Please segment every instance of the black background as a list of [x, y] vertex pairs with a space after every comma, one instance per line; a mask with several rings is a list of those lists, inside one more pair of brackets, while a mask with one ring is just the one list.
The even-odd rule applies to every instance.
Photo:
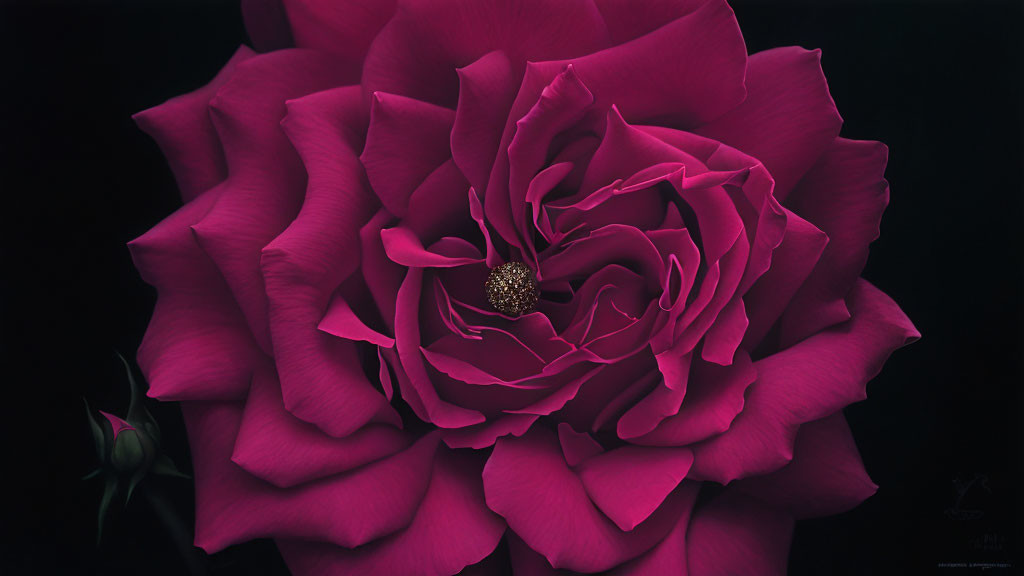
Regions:
[[[1021, 557], [1022, 347], [1024, 259], [1022, 255], [1022, 5], [1018, 2], [746, 2], [733, 3], [750, 51], [791, 44], [824, 49], [823, 65], [849, 138], [882, 140], [889, 145], [892, 200], [864, 275], [898, 301], [924, 335], [921, 341], [896, 353], [869, 389], [869, 399], [846, 410], [869, 472], [880, 488], [878, 494], [848, 514], [798, 524], [790, 560], [791, 574], [967, 574], [977, 570], [939, 567], [940, 562], [1010, 562], [1015, 568], [988, 573], [1024, 573]], [[0, 490], [0, 574], [181, 574], [185, 567], [145, 500], [137, 499], [112, 521], [102, 547], [95, 548], [95, 514], [101, 484], [78, 480], [93, 464], [81, 397], [102, 409], [123, 412], [128, 394], [112, 349], [132, 353], [140, 341], [156, 295], [133, 271], [125, 244], [179, 206], [172, 177], [155, 145], [131, 124], [130, 114], [206, 83], [246, 37], [235, 2], [112, 1], [81, 3], [0, 0], [0, 217], [0, 324], [3, 332], [0, 419], [4, 424], [0, 476], [9, 486]], [[219, 553], [208, 560], [210, 574], [285, 574], [283, 564], [270, 542], [254, 542]], [[180, 416], [175, 405], [154, 405], [172, 458], [187, 469], [188, 454]], [[155, 480], [187, 522], [191, 522], [191, 489], [189, 481]], [[954, 481], [980, 478], [957, 507]], [[980, 511], [980, 519], [958, 520], [952, 511]]]

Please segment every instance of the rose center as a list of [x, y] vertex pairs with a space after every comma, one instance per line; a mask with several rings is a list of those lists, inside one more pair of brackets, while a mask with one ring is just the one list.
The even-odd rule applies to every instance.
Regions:
[[538, 292], [535, 277], [531, 269], [521, 262], [509, 262], [492, 269], [485, 284], [485, 288], [489, 302], [497, 311], [510, 316], [518, 316], [532, 310], [538, 301]]

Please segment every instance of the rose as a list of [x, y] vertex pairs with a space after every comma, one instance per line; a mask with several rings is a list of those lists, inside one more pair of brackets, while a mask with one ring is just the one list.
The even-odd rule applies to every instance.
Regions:
[[137, 267], [160, 296], [138, 358], [157, 399], [182, 401], [195, 464], [198, 544], [210, 552], [254, 537], [273, 537], [296, 574], [454, 574], [467, 566], [486, 574], [502, 562], [501, 539], [516, 574], [571, 572], [750, 574], [784, 572], [792, 520], [848, 510], [873, 492], [842, 414], [892, 351], [918, 335], [894, 302], [858, 277], [888, 198], [884, 145], [838, 138], [840, 123], [815, 53], [790, 47], [747, 56], [732, 12], [721, 0], [485, 1], [367, 3], [288, 0], [247, 3], [245, 19], [260, 54], [243, 47], [209, 85], [136, 116], [167, 155], [187, 204], [130, 245]]

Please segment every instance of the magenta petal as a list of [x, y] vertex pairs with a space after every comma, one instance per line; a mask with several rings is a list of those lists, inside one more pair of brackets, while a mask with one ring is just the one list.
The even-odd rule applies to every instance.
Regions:
[[[522, 240], [526, 242], [529, 238], [526, 228], [527, 193], [531, 182], [545, 166], [552, 140], [555, 136], [578, 123], [594, 102], [594, 96], [578, 78], [571, 64], [541, 92], [539, 98], [530, 111], [516, 122], [516, 130], [507, 148], [508, 164], [508, 184], [511, 215]], [[488, 191], [495, 188], [489, 185]]]
[[187, 202], [222, 181], [228, 175], [220, 140], [209, 114], [209, 104], [219, 88], [225, 84], [235, 72], [238, 65], [254, 56], [251, 50], [242, 45], [235, 53], [225, 66], [210, 83], [192, 92], [173, 98], [162, 104], [135, 114], [133, 118], [139, 127], [156, 141], [167, 160], [175, 177], [183, 200]]
[[390, 348], [395, 344], [393, 339], [372, 329], [362, 322], [340, 294], [335, 294], [329, 305], [326, 313], [317, 326], [318, 329], [343, 339], [364, 341], [379, 346]]
[[[661, 542], [650, 551], [639, 557], [617, 568], [610, 573], [611, 576], [637, 576], [660, 575], [686, 576], [690, 573], [687, 568], [687, 530], [690, 523], [692, 508], [686, 507], [680, 516], [675, 526]], [[686, 493], [695, 500], [699, 491], [699, 484], [687, 484]]]
[[609, 31], [613, 44], [621, 44], [644, 35], [697, 9], [709, 0], [644, 0], [643, 9], [637, 9], [635, 5], [619, 0], [595, 0]]
[[98, 412], [107, 420], [111, 427], [112, 433], [113, 434], [112, 438], [115, 442], [119, 433], [125, 430], [136, 430], [133, 426], [123, 419], [115, 415], [102, 411]]
[[603, 19], [591, 0], [493, 0], [485, 2], [474, 0], [450, 0], [439, 10], [434, 0], [406, 0], [372, 45], [367, 56], [362, 82], [368, 92], [381, 91], [402, 95], [453, 108], [459, 95], [459, 79], [455, 70], [469, 65], [487, 53], [500, 50], [505, 54], [519, 74], [525, 63], [569, 58], [592, 53], [609, 45]]
[[507, 414], [480, 424], [457, 429], [442, 430], [442, 438], [449, 447], [454, 449], [463, 448], [471, 448], [480, 450], [493, 446], [497, 438], [508, 435], [521, 436], [538, 420], [540, 416], [529, 414]]
[[472, 458], [442, 449], [437, 453], [432, 471], [429, 475], [429, 487], [410, 524], [401, 532], [353, 550], [309, 542], [279, 541], [278, 545], [293, 574], [297, 576], [349, 575], [370, 576], [391, 576], [411, 574], [426, 576], [449, 576], [457, 573], [465, 567], [480, 562], [495, 549], [505, 530], [504, 522], [486, 508], [481, 488], [478, 464]]
[[888, 150], [884, 144], [837, 138], [800, 183], [792, 198], [793, 208], [829, 236], [829, 242], [816, 266], [787, 309], [781, 324], [780, 345], [787, 345], [849, 317], [843, 300], [867, 262], [869, 244], [878, 238], [880, 221], [889, 199], [889, 188], [884, 176]]
[[328, 52], [339, 61], [339, 65], [353, 76], [352, 81], [356, 82], [370, 44], [395, 11], [396, 0], [283, 0], [292, 34], [298, 47]]
[[746, 49], [733, 13], [724, 0], [709, 0], [698, 8], [632, 41], [572, 61], [583, 81], [598, 98], [598, 107], [605, 108], [615, 104], [628, 121], [635, 123], [645, 120], [660, 120], [652, 123], [687, 128], [697, 126], [719, 116], [739, 104], [744, 98], [744, 75], [746, 68]]
[[350, 547], [361, 545], [406, 527], [413, 519], [429, 484], [429, 472], [438, 441], [436, 434], [425, 437], [409, 448], [390, 457], [346, 473], [283, 490], [249, 475], [230, 460], [234, 442], [242, 419], [242, 410], [238, 405], [186, 403], [183, 409], [192, 449], [196, 481], [196, 545], [211, 553], [233, 544], [256, 538], [267, 537], [327, 542]]
[[481, 191], [486, 188], [511, 105], [515, 97], [519, 82], [506, 55], [499, 51], [488, 53], [469, 65], [458, 70], [459, 80], [459, 98], [451, 134], [451, 151], [456, 164], [474, 188]]
[[132, 258], [143, 279], [158, 290], [157, 304], [137, 355], [138, 363], [149, 384], [148, 396], [164, 400], [239, 400], [245, 397], [255, 364], [262, 356], [228, 287], [214, 264], [198, 245], [189, 227], [204, 216], [218, 197], [219, 191], [215, 190], [190, 202], [155, 226], [145, 234], [129, 243]]
[[382, 208], [360, 229], [359, 236], [361, 251], [360, 269], [362, 276], [387, 327], [393, 331], [396, 299], [399, 288], [404, 278], [406, 269], [388, 258], [381, 237], [382, 230], [388, 227], [394, 218], [386, 209]]
[[532, 548], [545, 556], [552, 566], [584, 572], [607, 570], [639, 555], [652, 548], [671, 530], [680, 514], [692, 505], [692, 497], [680, 491], [674, 492], [648, 520], [629, 532], [623, 532], [592, 504], [581, 481], [564, 460], [558, 440], [550, 430], [534, 427], [521, 438], [504, 437], [498, 440], [483, 472], [484, 489], [489, 507], [504, 517], [512, 530]]
[[288, 115], [282, 126], [310, 173], [302, 208], [286, 230], [263, 249], [260, 261], [268, 299], [275, 360], [286, 406], [293, 415], [315, 424], [333, 436], [346, 436], [373, 419], [395, 420], [396, 414], [359, 364], [356, 342], [341, 339], [316, 329], [337, 287], [359, 266], [359, 230], [377, 204], [365, 184], [355, 152], [360, 144], [357, 129], [366, 122], [359, 89], [350, 87], [326, 91], [288, 102]]
[[779, 201], [784, 201], [798, 181], [838, 134], [842, 123], [830, 94], [820, 66], [820, 51], [808, 51], [794, 46], [764, 51], [751, 56], [747, 66], [747, 99], [732, 111], [696, 130], [698, 134], [720, 141], [761, 161], [768, 169], [776, 184], [774, 194]]
[[686, 476], [693, 461], [693, 454], [687, 448], [663, 448], [626, 446], [585, 459], [577, 468], [577, 473], [591, 501], [623, 531], [632, 530], [651, 515]]
[[430, 267], [438, 267], [445, 268], [479, 263], [483, 260], [478, 253], [472, 255], [471, 245], [466, 244], [467, 251], [463, 251], [465, 255], [452, 257], [430, 251], [425, 248], [413, 232], [407, 228], [400, 227], [381, 230], [381, 239], [388, 257], [394, 262], [403, 266], [419, 268]]
[[385, 207], [394, 215], [404, 217], [407, 213], [409, 198], [426, 177], [450, 157], [449, 140], [455, 114], [452, 110], [400, 96], [378, 92], [373, 95], [370, 123], [365, 146], [360, 158], [372, 187]]
[[740, 353], [732, 365], [723, 367], [700, 361], [687, 388], [685, 400], [677, 414], [665, 418], [650, 432], [642, 436], [628, 439], [633, 444], [656, 446], [682, 446], [703, 440], [726, 431], [743, 408], [745, 391], [754, 381], [757, 375], [748, 355]]
[[765, 576], [785, 576], [786, 572], [793, 526], [793, 520], [787, 514], [761, 505], [755, 500], [730, 489], [694, 511], [686, 536], [687, 557], [689, 576], [719, 576], [724, 575]]
[[403, 432], [391, 426], [377, 425], [366, 426], [344, 438], [335, 438], [327, 435], [315, 426], [296, 418], [285, 410], [278, 381], [272, 367], [263, 367], [255, 376], [246, 403], [231, 460], [248, 472], [279, 487], [288, 487], [333, 475], [388, 457], [407, 448], [411, 440]]
[[[786, 231], [781, 243], [772, 254], [771, 268], [759, 278], [744, 296], [749, 322], [743, 342], [749, 351], [755, 349], [781, 315], [817, 263], [829, 240], [823, 232], [802, 218], [787, 210]], [[842, 307], [845, 312], [845, 302]]]
[[399, 371], [399, 381], [404, 397], [414, 408], [418, 407], [417, 414], [424, 420], [442, 428], [461, 428], [484, 422], [485, 418], [480, 412], [459, 407], [441, 399], [432, 383], [420, 350], [419, 305], [423, 279], [423, 270], [419, 268], [409, 268], [398, 294], [395, 325], [396, 347], [406, 378]]
[[790, 462], [797, 428], [803, 423], [822, 418], [866, 397], [865, 386], [881, 369], [884, 362], [894, 350], [918, 338], [919, 334], [896, 304], [884, 294], [861, 279], [851, 292], [848, 303], [852, 316], [849, 322], [813, 336], [787, 349], [756, 362], [758, 377], [746, 399], [746, 407], [724, 434], [693, 446], [695, 452], [694, 477], [726, 483], [738, 478], [771, 472]]
[[239, 65], [236, 72], [211, 101], [211, 115], [224, 147], [229, 173], [217, 202], [207, 215], [192, 227], [202, 247], [216, 263], [243, 311], [257, 341], [265, 352], [271, 350], [269, 330], [267, 294], [260, 268], [260, 251], [290, 224], [302, 203], [306, 184], [306, 171], [280, 123], [286, 112], [285, 101], [339, 85], [340, 81], [329, 59], [316, 53], [297, 50], [285, 50], [253, 57]]
[[796, 437], [793, 461], [779, 470], [767, 475], [736, 481], [735, 487], [772, 505], [787, 510], [797, 519], [834, 515], [850, 510], [875, 493], [878, 487], [870, 479], [865, 470], [851, 432], [842, 413], [838, 412], [826, 418], [802, 425]]
[[575, 431], [568, 423], [562, 422], [557, 426], [558, 437], [566, 463], [571, 467], [575, 467], [581, 462], [604, 451], [600, 444], [589, 434], [585, 432], [581, 433]]

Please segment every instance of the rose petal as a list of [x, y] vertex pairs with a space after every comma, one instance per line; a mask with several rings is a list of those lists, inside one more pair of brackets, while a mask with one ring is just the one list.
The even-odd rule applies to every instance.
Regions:
[[861, 279], [850, 294], [848, 301], [852, 316], [849, 322], [813, 336], [788, 349], [758, 361], [755, 365], [759, 376], [746, 399], [746, 407], [724, 434], [694, 446], [695, 458], [692, 474], [694, 478], [713, 480], [724, 484], [738, 478], [772, 472], [791, 460], [794, 441], [798, 425], [832, 414], [850, 403], [864, 399], [866, 383], [877, 374], [892, 351], [918, 338], [919, 334], [892, 299]]
[[455, 114], [452, 110], [397, 95], [375, 92], [372, 99], [371, 116], [365, 147], [360, 157], [373, 190], [387, 209], [397, 216], [404, 217], [407, 213], [410, 196], [428, 175], [450, 158], [449, 139]]
[[849, 313], [843, 301], [867, 261], [869, 244], [878, 238], [880, 220], [889, 200], [889, 187], [884, 178], [887, 150], [884, 144], [837, 138], [803, 179], [794, 193], [793, 208], [828, 235], [829, 242], [816, 266], [787, 309], [780, 329], [780, 345], [787, 345], [847, 318]]
[[660, 448], [627, 446], [592, 456], [578, 465], [577, 472], [590, 500], [623, 531], [631, 531], [652, 514], [685, 477], [693, 461], [693, 454], [687, 448]]
[[221, 192], [214, 190], [190, 202], [128, 245], [135, 265], [143, 280], [157, 288], [158, 300], [137, 355], [138, 363], [149, 384], [148, 396], [164, 400], [240, 400], [246, 394], [255, 364], [262, 355], [236, 302], [215, 265], [198, 245], [189, 227], [204, 217]]
[[362, 83], [368, 92], [380, 91], [402, 95], [449, 107], [455, 107], [459, 88], [456, 70], [470, 64], [489, 52], [500, 50], [506, 54], [519, 74], [525, 62], [562, 59], [591, 53], [609, 45], [603, 19], [591, 0], [565, 0], [557, 2], [542, 0], [455, 0], [447, 2], [443, 11], [431, 0], [405, 0], [395, 16], [382, 30], [368, 52]]
[[390, 456], [405, 449], [410, 443], [409, 437], [392, 426], [369, 425], [344, 438], [333, 438], [312, 425], [296, 418], [285, 410], [278, 380], [271, 366], [263, 366], [255, 375], [246, 403], [231, 460], [255, 476], [283, 488], [341, 473]]
[[230, 461], [234, 441], [242, 419], [242, 409], [238, 405], [186, 403], [183, 408], [194, 463], [196, 482], [196, 545], [211, 553], [233, 544], [260, 537], [322, 541], [350, 547], [361, 545], [406, 527], [413, 519], [429, 484], [429, 472], [438, 441], [436, 433], [425, 437], [409, 448], [390, 457], [344, 474], [286, 489], [277, 488], [250, 475]]
[[694, 511], [686, 536], [687, 562], [690, 576], [719, 576], [723, 574], [753, 576], [784, 576], [787, 572], [787, 565], [794, 521], [786, 514], [760, 505], [756, 500], [732, 490], [727, 490], [710, 502]]
[[381, 29], [395, 13], [396, 0], [283, 0], [292, 34], [298, 47], [313, 49], [330, 53], [348, 73], [354, 75], [353, 82], [358, 81], [360, 71], [370, 45]]
[[820, 50], [808, 51], [794, 46], [764, 51], [750, 56], [746, 76], [747, 98], [742, 104], [721, 117], [697, 129], [698, 134], [720, 141], [761, 161], [767, 168], [775, 182], [774, 197], [783, 202], [803, 175], [839, 133], [842, 122], [831, 97], [820, 64]]
[[847, 512], [875, 493], [878, 487], [870, 479], [865, 470], [849, 427], [843, 413], [839, 412], [823, 419], [803, 424], [800, 428], [795, 442], [793, 462], [768, 475], [740, 480], [735, 483], [736, 488], [774, 506], [787, 510], [797, 519], [826, 516]]
[[485, 190], [507, 117], [518, 87], [519, 81], [507, 56], [502, 51], [494, 51], [483, 56], [467, 66], [457, 70], [459, 77], [459, 94], [454, 123], [451, 134], [451, 151], [456, 164], [476, 190]]
[[405, 530], [383, 539], [352, 550], [317, 543], [290, 541], [277, 543], [292, 572], [297, 576], [333, 574], [357, 574], [361, 576], [392, 576], [402, 574], [420, 574], [424, 576], [446, 576], [457, 573], [466, 566], [480, 562], [495, 549], [505, 529], [504, 522], [486, 508], [480, 484], [479, 465], [471, 458], [441, 449], [435, 459], [432, 471], [429, 475], [429, 487], [411, 522]]
[[187, 202], [219, 183], [228, 175], [220, 140], [209, 114], [209, 103], [216, 93], [235, 73], [239, 64], [251, 58], [256, 54], [243, 45], [208, 84], [192, 92], [171, 99], [160, 105], [137, 113], [132, 117], [140, 128], [156, 141], [168, 162], [177, 182], [183, 200]]
[[285, 101], [339, 85], [341, 81], [329, 59], [316, 53], [297, 50], [285, 50], [257, 56], [243, 62], [210, 104], [212, 118], [224, 147], [229, 174], [217, 203], [203, 219], [192, 227], [202, 247], [216, 263], [243, 311], [257, 341], [265, 352], [271, 350], [269, 327], [267, 294], [260, 268], [260, 251], [290, 224], [302, 203], [306, 180], [306, 171], [279, 123], [286, 113]]
[[282, 0], [241, 0], [241, 7], [243, 19], [247, 33], [255, 49], [261, 52], [268, 52], [288, 48], [294, 46], [292, 34]]
[[532, 548], [545, 556], [552, 566], [586, 572], [607, 570], [650, 549], [671, 530], [680, 514], [692, 505], [692, 498], [683, 491], [673, 493], [649, 519], [630, 532], [622, 532], [591, 503], [581, 481], [565, 463], [556, 436], [550, 431], [537, 426], [521, 438], [504, 437], [498, 440], [483, 472], [484, 489], [488, 506], [505, 518], [511, 529]]
[[688, 382], [686, 396], [677, 413], [660, 421], [652, 431], [642, 436], [629, 438], [629, 442], [634, 444], [656, 446], [685, 446], [703, 440], [726, 431], [744, 406], [744, 393], [754, 381], [757, 374], [747, 354], [741, 351], [730, 366], [720, 366], [705, 362], [697, 362], [695, 373]]
[[346, 436], [372, 420], [397, 422], [397, 415], [363, 370], [354, 341], [343, 340], [317, 329], [335, 290], [359, 265], [358, 232], [375, 207], [374, 197], [366, 188], [355, 152], [359, 145], [358, 128], [367, 124], [358, 89], [352, 87], [327, 91], [290, 102], [283, 127], [309, 172], [303, 207], [287, 229], [262, 250], [261, 262], [274, 341], [274, 354], [286, 407], [293, 415], [315, 424], [332, 436]]

